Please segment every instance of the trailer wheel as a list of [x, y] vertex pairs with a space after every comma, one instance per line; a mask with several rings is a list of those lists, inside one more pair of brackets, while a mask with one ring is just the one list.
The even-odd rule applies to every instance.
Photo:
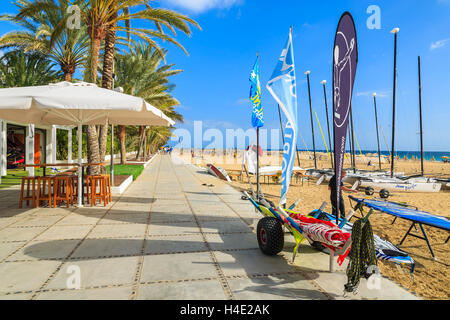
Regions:
[[387, 199], [390, 195], [389, 191], [385, 189], [382, 189], [380, 192], [380, 197], [383, 199]]
[[369, 196], [372, 196], [374, 193], [374, 189], [371, 187], [366, 187], [365, 190], [365, 194]]
[[284, 235], [281, 224], [277, 219], [270, 217], [264, 217], [258, 222], [257, 229], [257, 238], [259, 246], [262, 252], [267, 255], [275, 255], [282, 251], [284, 244]]

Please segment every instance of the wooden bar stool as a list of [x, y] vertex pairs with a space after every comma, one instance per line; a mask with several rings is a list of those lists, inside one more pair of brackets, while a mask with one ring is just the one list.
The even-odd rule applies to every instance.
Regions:
[[78, 200], [78, 176], [76, 175], [71, 175], [70, 178], [71, 178], [72, 190], [72, 199], [73, 203], [76, 203]]
[[105, 183], [105, 187], [109, 202], [113, 201], [112, 200], [111, 182], [111, 176], [109, 175], [102, 175], [104, 176], [106, 180]]
[[88, 180], [90, 181], [90, 193], [91, 207], [95, 205], [97, 201], [98, 200], [103, 201], [105, 207], [108, 203], [108, 196], [106, 190], [106, 180], [105, 176], [99, 175], [95, 175], [93, 176], [89, 176]]
[[65, 201], [67, 209], [68, 207], [73, 204], [73, 181], [72, 176], [66, 176], [63, 175], [54, 177], [53, 198], [53, 208], [55, 208], [57, 204], [59, 204], [63, 201]]
[[[32, 207], [36, 207], [36, 181], [36, 177], [22, 177], [21, 187], [19, 204], [19, 208], [22, 208], [23, 202], [23, 201], [27, 200], [27, 206], [28, 206], [31, 199], [32, 203]], [[25, 182], [27, 186], [26, 189], [26, 196], [24, 196]], [[32, 188], [30, 191], [30, 184], [32, 184]], [[30, 192], [31, 190], [31, 194], [30, 196]]]
[[[48, 201], [49, 207], [50, 209], [52, 206], [52, 185], [55, 177], [51, 177], [47, 176], [45, 177], [37, 177], [37, 185], [36, 202], [36, 206], [39, 207], [41, 201]], [[46, 191], [46, 186], [48, 190]]]
[[90, 175], [86, 175], [84, 178], [84, 184], [83, 184], [85, 189], [84, 191], [84, 195], [86, 199], [86, 203], [89, 204], [90, 202], [91, 197], [90, 193], [91, 195], [90, 189], [91, 191], [91, 183], [92, 179], [90, 179], [94, 176]]

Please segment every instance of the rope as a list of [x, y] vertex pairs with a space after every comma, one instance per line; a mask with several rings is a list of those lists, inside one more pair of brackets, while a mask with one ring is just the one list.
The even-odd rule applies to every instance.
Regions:
[[363, 225], [363, 218], [354, 223], [352, 230], [352, 246], [349, 253], [350, 262], [346, 270], [348, 281], [345, 287], [345, 292], [355, 292], [359, 284], [361, 276], [367, 278], [371, 275], [366, 273], [369, 266], [377, 266], [377, 261], [372, 228], [369, 220]]

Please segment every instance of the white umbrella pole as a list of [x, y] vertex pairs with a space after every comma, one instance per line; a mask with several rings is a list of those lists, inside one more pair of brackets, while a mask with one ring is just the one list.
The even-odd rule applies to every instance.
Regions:
[[114, 126], [115, 125], [111, 124], [111, 150], [110, 169], [110, 176], [111, 182], [110, 180], [111, 186], [114, 186]]
[[82, 191], [82, 182], [83, 184], [82, 175], [82, 125], [78, 123], [78, 128], [77, 132], [78, 138], [78, 165], [79, 163], [78, 170], [78, 206], [81, 207], [82, 205], [82, 196], [83, 198]]

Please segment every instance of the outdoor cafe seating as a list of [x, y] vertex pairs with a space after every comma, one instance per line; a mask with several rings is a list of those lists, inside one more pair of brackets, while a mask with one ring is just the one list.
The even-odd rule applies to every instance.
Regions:
[[[22, 165], [22, 167], [40, 167], [44, 168], [44, 176], [28, 176], [22, 177], [19, 204], [19, 208], [22, 208], [25, 201], [27, 206], [38, 207], [48, 205], [49, 208], [55, 208], [61, 206], [62, 204], [68, 208], [76, 203], [78, 199], [78, 176], [73, 168], [53, 175], [46, 175], [45, 170], [46, 167], [76, 167], [79, 165], [75, 163], [73, 164], [56, 164]], [[92, 166], [104, 166], [104, 163], [97, 163], [93, 164], [87, 163], [82, 165], [83, 169], [83, 178], [82, 197], [83, 203], [87, 203], [93, 206], [98, 202], [105, 206], [112, 201], [111, 186], [111, 181], [110, 176], [105, 174], [93, 175], [84, 175], [84, 168]]]

